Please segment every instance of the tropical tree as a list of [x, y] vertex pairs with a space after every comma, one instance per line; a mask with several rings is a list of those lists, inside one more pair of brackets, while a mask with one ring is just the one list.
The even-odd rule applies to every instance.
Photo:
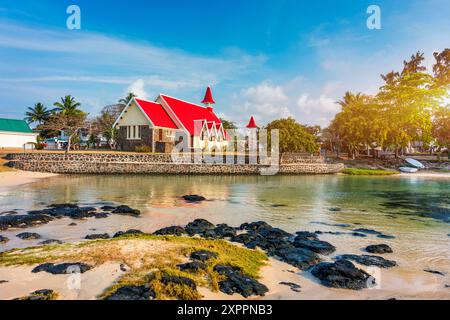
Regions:
[[222, 124], [224, 129], [227, 130], [232, 130], [237, 129], [237, 127], [235, 123], [235, 122], [230, 121], [225, 119], [226, 118], [221, 117], [220, 120]]
[[128, 103], [134, 98], [138, 96], [132, 92], [129, 92], [125, 98], [119, 99], [119, 104], [128, 105]]
[[29, 107], [27, 112], [25, 113], [26, 117], [25, 120], [29, 123], [27, 124], [36, 123], [40, 125], [47, 120], [51, 113], [42, 103], [36, 103], [34, 107]]
[[[341, 107], [341, 111], [336, 115], [328, 131], [332, 134], [334, 139], [339, 136], [339, 147], [344, 147], [348, 150], [349, 157], [354, 158], [357, 156], [360, 149], [364, 149], [368, 151], [371, 148], [384, 145], [386, 134], [385, 120], [383, 114], [383, 109], [375, 98], [361, 93], [355, 94], [347, 91], [343, 98], [337, 102]], [[337, 147], [336, 141], [334, 146]]]
[[340, 152], [343, 147], [343, 143], [339, 136], [338, 125], [336, 119], [333, 119], [328, 127], [323, 129], [321, 132], [321, 140], [324, 148], [333, 152], [336, 154], [336, 157], [339, 157]]
[[450, 148], [450, 106], [445, 107], [441, 107], [437, 109], [434, 115], [433, 122], [433, 135], [435, 138], [440, 149], [441, 148]]
[[389, 126], [387, 134], [387, 142], [394, 146], [396, 156], [413, 141], [421, 141], [428, 144], [431, 140], [432, 126], [432, 116], [433, 110], [439, 106], [442, 98], [445, 94], [445, 89], [441, 86], [439, 86], [436, 78], [425, 72], [426, 68], [421, 65], [424, 59], [422, 53], [417, 53], [411, 57], [410, 61], [405, 61], [402, 73], [391, 73], [383, 77], [386, 83], [381, 89], [377, 97], [386, 110]]
[[269, 131], [275, 129], [279, 129], [279, 141], [280, 153], [291, 152], [304, 152], [313, 153], [317, 151], [320, 147], [316, 137], [307, 131], [306, 127], [297, 122], [293, 117], [276, 120], [269, 123], [265, 128]]
[[98, 132], [106, 138], [111, 149], [115, 149], [115, 143], [118, 136], [118, 130], [114, 126], [115, 122], [120, 115], [124, 107], [124, 104], [115, 104], [117, 105], [112, 105], [104, 107], [101, 111], [99, 116], [93, 121], [94, 126], [96, 127]]
[[66, 151], [67, 154], [70, 151], [72, 143], [75, 141], [78, 136], [81, 129], [86, 128], [86, 114], [83, 112], [67, 113], [60, 112], [51, 115], [47, 121], [38, 128], [40, 129], [54, 131], [63, 131], [69, 136]]
[[450, 49], [448, 48], [446, 49], [445, 49], [441, 52], [436, 52], [433, 54], [436, 61], [434, 65], [433, 64], [433, 69], [434, 75], [437, 80], [439, 85], [449, 88], [450, 84]]
[[68, 115], [73, 115], [80, 114], [84, 113], [78, 108], [81, 106], [81, 103], [77, 102], [74, 97], [70, 96], [72, 95], [68, 95], [64, 97], [61, 97], [61, 101], [59, 102], [55, 102], [54, 104], [55, 108], [55, 112], [56, 112]]

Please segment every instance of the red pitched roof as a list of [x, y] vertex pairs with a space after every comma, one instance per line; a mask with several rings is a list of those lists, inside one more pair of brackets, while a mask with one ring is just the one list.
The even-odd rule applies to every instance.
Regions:
[[220, 119], [216, 116], [214, 112], [207, 109], [207, 108], [184, 101], [171, 97], [165, 95], [161, 95], [161, 97], [167, 104], [178, 119], [190, 134], [194, 136], [194, 127], [195, 129], [194, 120], [205, 120], [208, 122], [214, 122], [217, 124], [221, 123]]
[[215, 104], [215, 102], [212, 96], [212, 94], [210, 86], [208, 86], [206, 90], [205, 96], [202, 102], [204, 104]]
[[245, 127], [250, 128], [258, 128], [258, 126], [257, 126], [253, 116], [251, 116], [250, 120], [247, 126]]
[[177, 125], [173, 121], [168, 114], [164, 109], [161, 104], [154, 102], [139, 99], [135, 98], [136, 101], [151, 121], [155, 126], [173, 129], [178, 129]]

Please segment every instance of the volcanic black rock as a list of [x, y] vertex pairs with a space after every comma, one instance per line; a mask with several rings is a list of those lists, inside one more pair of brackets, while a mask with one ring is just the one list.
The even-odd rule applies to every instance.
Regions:
[[30, 227], [42, 224], [45, 224], [53, 220], [53, 218], [49, 216], [40, 214], [34, 215], [20, 215], [4, 216], [0, 216], [0, 230], [6, 230], [10, 228], [21, 228]]
[[192, 252], [190, 256], [190, 258], [194, 260], [205, 261], [215, 258], [219, 255], [215, 252], [204, 250], [197, 250], [199, 251]]
[[91, 207], [79, 207], [78, 205], [69, 203], [67, 204], [58, 204], [50, 205], [47, 209], [30, 211], [27, 213], [30, 215], [47, 215], [58, 218], [65, 217], [69, 217], [73, 219], [82, 219], [94, 216], [97, 208]]
[[112, 211], [117, 208], [113, 206], [111, 206], [105, 205], [107, 206], [102, 206], [100, 209], [104, 211]]
[[134, 216], [138, 216], [142, 213], [139, 210], [135, 209], [132, 208], [126, 205], [121, 205], [117, 207], [112, 211], [110, 211], [114, 214], [127, 215]]
[[191, 261], [193, 262], [188, 262], [186, 263], [177, 265], [178, 268], [182, 271], [193, 271], [195, 272], [201, 270], [205, 270], [207, 267], [205, 263], [200, 261]]
[[322, 261], [319, 256], [311, 250], [303, 248], [285, 248], [287, 249], [282, 249], [274, 251], [274, 255], [278, 256], [281, 260], [298, 268], [302, 270], [305, 270], [318, 263]]
[[274, 228], [267, 223], [263, 221], [256, 221], [258, 222], [244, 223], [240, 226], [241, 231], [242, 230], [255, 231], [259, 231], [263, 229], [270, 229]]
[[226, 265], [217, 265], [215, 266], [214, 266], [213, 270], [221, 275], [227, 275], [231, 273], [240, 272], [242, 271], [237, 267], [230, 266]]
[[131, 230], [123, 231], [119, 231], [114, 234], [113, 238], [116, 238], [122, 236], [137, 235], [144, 234], [141, 230], [133, 229], [129, 229]]
[[321, 234], [319, 232], [311, 233], [313, 232], [303, 231], [298, 231], [300, 232], [296, 232], [296, 238], [294, 239], [303, 240], [319, 240], [317, 234]]
[[42, 236], [36, 233], [34, 233], [25, 232], [23, 233], [17, 234], [16, 236], [21, 239], [26, 240], [34, 240], [42, 238], [40, 237]]
[[336, 257], [335, 259], [338, 260], [344, 259], [345, 260], [351, 260], [360, 264], [368, 266], [375, 266], [383, 268], [390, 268], [396, 266], [397, 264], [395, 261], [389, 260], [383, 258], [378, 256], [366, 255], [362, 255], [344, 254], [346, 255], [341, 255]]
[[93, 267], [87, 264], [83, 263], [75, 262], [77, 263], [63, 263], [59, 264], [47, 263], [39, 265], [32, 270], [32, 273], [45, 272], [53, 274], [62, 274], [79, 273], [83, 273], [93, 268]]
[[182, 196], [183, 199], [188, 202], [198, 202], [205, 201], [206, 199], [205, 197], [198, 195], [194, 194], [196, 195], [186, 195]]
[[9, 238], [5, 237], [0, 235], [0, 243], [5, 243], [9, 241]]
[[130, 285], [124, 286], [119, 288], [109, 296], [104, 299], [106, 300], [152, 300], [156, 298], [155, 292], [147, 285], [143, 285], [137, 286]]
[[356, 268], [349, 260], [339, 260], [333, 263], [323, 262], [318, 264], [312, 268], [311, 273], [314, 277], [318, 278], [322, 284], [328, 287], [358, 290], [375, 285], [375, 279], [363, 270]]
[[393, 252], [392, 248], [385, 244], [380, 244], [376, 245], [370, 245], [365, 248], [365, 252], [366, 251], [370, 253], [380, 254], [387, 253], [391, 253]]
[[85, 239], [91, 240], [100, 239], [109, 239], [110, 237], [111, 236], [107, 233], [102, 233], [104, 234], [90, 234], [85, 237]]
[[231, 237], [229, 238], [236, 236], [236, 232], [235, 228], [231, 227], [226, 224], [219, 224], [213, 230], [217, 238], [226, 238]]
[[195, 219], [195, 220], [187, 224], [185, 228], [186, 232], [191, 236], [196, 235], [194, 234], [204, 235], [205, 231], [212, 230], [216, 227], [212, 223], [204, 219]]
[[109, 217], [109, 213], [105, 212], [99, 212], [101, 213], [96, 213], [94, 217], [97, 219], [100, 219]]
[[155, 235], [170, 235], [181, 236], [184, 234], [186, 234], [186, 232], [183, 227], [177, 226], [172, 226], [164, 228], [158, 230], [153, 233]]
[[54, 239], [50, 239], [37, 243], [40, 245], [46, 245], [59, 244], [63, 244], [64, 242], [60, 240]]
[[190, 287], [192, 289], [196, 289], [196, 287], [197, 287], [195, 283], [192, 279], [185, 277], [177, 276], [163, 275], [161, 279], [161, 282], [166, 285], [170, 284], [171, 283], [179, 285], [182, 285]]
[[235, 293], [241, 294], [242, 296], [246, 298], [253, 295], [264, 296], [268, 292], [268, 288], [263, 284], [254, 279], [242, 274], [238, 272], [232, 272], [227, 274], [225, 279], [219, 282], [219, 287], [220, 291], [226, 294], [231, 295]]
[[330, 254], [336, 250], [336, 248], [328, 242], [319, 240], [305, 240], [297, 238], [295, 238], [294, 243], [295, 247], [308, 249], [316, 253], [327, 255]]

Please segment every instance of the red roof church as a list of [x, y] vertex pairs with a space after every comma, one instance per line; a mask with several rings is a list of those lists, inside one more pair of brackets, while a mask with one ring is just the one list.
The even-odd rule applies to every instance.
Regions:
[[138, 98], [132, 99], [124, 109], [116, 121], [114, 125], [119, 131], [118, 145], [119, 149], [126, 151], [135, 151], [140, 148], [150, 152], [170, 152], [175, 144], [175, 134], [177, 131], [185, 133], [189, 140], [188, 143], [191, 148], [197, 148], [209, 150], [213, 148], [222, 148], [226, 143], [226, 133], [219, 117], [215, 114], [212, 105], [216, 104], [213, 98], [211, 88], [208, 86], [203, 101], [203, 106], [192, 103], [166, 95], [160, 94], [155, 101], [150, 101]]

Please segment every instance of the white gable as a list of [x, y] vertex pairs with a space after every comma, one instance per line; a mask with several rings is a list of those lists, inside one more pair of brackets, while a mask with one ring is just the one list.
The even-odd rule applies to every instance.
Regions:
[[146, 116], [145, 116], [141, 110], [136, 104], [133, 100], [126, 110], [121, 116], [122, 117], [118, 119], [117, 124], [119, 126], [123, 126], [144, 125], [150, 125], [150, 123]]

